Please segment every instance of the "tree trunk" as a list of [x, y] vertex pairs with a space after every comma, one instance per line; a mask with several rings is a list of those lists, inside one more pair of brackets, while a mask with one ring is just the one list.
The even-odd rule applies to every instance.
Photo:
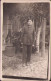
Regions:
[[45, 33], [46, 23], [46, 19], [45, 17], [42, 21], [42, 52], [41, 50], [42, 56], [45, 55]]
[[41, 27], [38, 28], [38, 29], [36, 41], [36, 45], [37, 51], [35, 52], [39, 53], [39, 47], [40, 39]]
[[40, 48], [40, 37], [42, 25], [41, 22], [42, 24], [42, 18], [40, 16], [40, 20], [39, 24], [40, 22], [40, 27], [38, 29], [36, 26], [36, 33], [37, 31], [36, 35], [37, 33], [36, 40], [36, 47], [37, 51], [35, 52], [39, 53], [40, 51], [39, 46]]

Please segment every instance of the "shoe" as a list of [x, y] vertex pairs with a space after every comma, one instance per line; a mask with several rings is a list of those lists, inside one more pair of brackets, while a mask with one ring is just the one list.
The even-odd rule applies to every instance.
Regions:
[[24, 67], [27, 65], [25, 64], [21, 65]]
[[30, 66], [30, 62], [29, 63], [28, 61], [27, 66]]

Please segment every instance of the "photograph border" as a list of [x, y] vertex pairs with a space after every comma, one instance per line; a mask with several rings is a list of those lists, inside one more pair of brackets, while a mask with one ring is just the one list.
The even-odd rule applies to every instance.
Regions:
[[[49, 80], [49, 76], [50, 74], [49, 73], [50, 73], [50, 69], [49, 69], [50, 68], [50, 44], [49, 44], [49, 50], [48, 50], [48, 53], [49, 55], [48, 55], [47, 78], [43, 79], [43, 78], [32, 78], [32, 77], [18, 77], [18, 76], [7, 76], [7, 75], [2, 75], [2, 78], [11, 78], [11, 79], [26, 79], [26, 80]], [[26, 2], [26, 3], [38, 3], [39, 2], [39, 3], [42, 3], [43, 2], [44, 3], [45, 2], [46, 3], [46, 2], [49, 2], [50, 5], [50, 1], [48, 1], [48, 0], [44, 1], [41, 2], [41, 0], [39, 0], [38, 2], [37, 1], [33, 1], [33, 0], [30, 1], [30, 0], [26, 0], [24, 1], [24, 0], [15, 0], [15, 1], [12, 1], [12, 0], [9, 1], [9, 0], [3, 0], [1, 1], [1, 27], [3, 27], [3, 3], [25, 3]], [[2, 48], [2, 28], [1, 28], [1, 48]], [[2, 49], [1, 49], [1, 55], [2, 55]], [[50, 26], [51, 26], [51, 23], [50, 23]], [[51, 18], [51, 15], [50, 18]], [[51, 21], [50, 22], [51, 22]]]

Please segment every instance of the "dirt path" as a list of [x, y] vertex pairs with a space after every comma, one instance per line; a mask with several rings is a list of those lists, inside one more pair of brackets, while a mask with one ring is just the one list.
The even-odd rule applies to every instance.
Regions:
[[[48, 58], [48, 51], [46, 50], [45, 56], [42, 57], [41, 54], [32, 54], [31, 58], [30, 65], [26, 66], [26, 64], [23, 68], [22, 63], [22, 54], [21, 53], [15, 54], [13, 49], [9, 49], [10, 51], [7, 51], [7, 52], [3, 54], [3, 63], [2, 61], [3, 65], [3, 75], [9, 75], [18, 76], [29, 77], [42, 78], [47, 78], [47, 72]], [[12, 50], [12, 54], [9, 52]]]

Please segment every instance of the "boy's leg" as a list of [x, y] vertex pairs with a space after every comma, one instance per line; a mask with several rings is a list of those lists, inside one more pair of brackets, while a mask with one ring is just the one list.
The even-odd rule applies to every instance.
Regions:
[[28, 45], [27, 48], [27, 62], [30, 62], [32, 50], [32, 46], [30, 45]]
[[24, 64], [25, 63], [26, 65], [26, 61], [27, 51], [27, 46], [25, 45], [23, 45], [23, 52], [22, 63]]

